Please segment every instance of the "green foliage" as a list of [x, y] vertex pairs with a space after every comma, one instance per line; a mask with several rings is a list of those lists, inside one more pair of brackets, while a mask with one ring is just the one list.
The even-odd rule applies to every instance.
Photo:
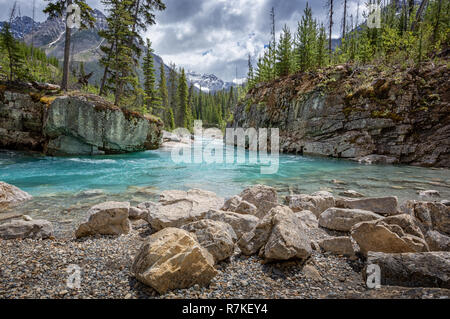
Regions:
[[293, 61], [292, 46], [292, 37], [289, 28], [285, 25], [283, 29], [283, 32], [280, 39], [276, 53], [276, 72], [277, 76], [285, 76], [290, 74], [293, 70], [294, 65]]
[[0, 43], [2, 50], [6, 53], [7, 63], [9, 69], [8, 76], [8, 80], [12, 81], [18, 78], [24, 78], [26, 74], [24, 66], [24, 59], [23, 52], [19, 48], [18, 42], [12, 35], [9, 23], [5, 22], [2, 29], [0, 33]]
[[[13, 59], [17, 59], [18, 62], [13, 62], [13, 79], [24, 81], [32, 81], [54, 83], [58, 83], [61, 78], [61, 70], [58, 59], [54, 57], [47, 57], [44, 51], [38, 48], [33, 48], [13, 38], [8, 40], [13, 42], [14, 49], [11, 51]], [[0, 74], [5, 79], [11, 79], [11, 70], [9, 54], [4, 42], [0, 41]], [[6, 32], [3, 28], [2, 33]], [[1, 41], [2, 36], [0, 33], [0, 39]]]
[[189, 100], [189, 93], [188, 89], [187, 80], [184, 69], [181, 69], [181, 73], [179, 77], [178, 88], [179, 103], [179, 107], [177, 119], [176, 124], [180, 127], [191, 129], [193, 127], [192, 114], [190, 107]]
[[[427, 5], [422, 7], [409, 0], [398, 15], [394, 5], [395, 1], [391, 1], [382, 9], [381, 28], [369, 28], [366, 23], [357, 25], [353, 23], [353, 16], [349, 17], [348, 30], [345, 30], [345, 36], [338, 47], [332, 52], [330, 62], [328, 62], [329, 51], [327, 47], [327, 35], [323, 23], [319, 26], [313, 16], [312, 10], [307, 3], [293, 42], [289, 48], [290, 34], [285, 26], [278, 43], [275, 66], [271, 63], [273, 54], [271, 48], [258, 58], [256, 69], [251, 68], [247, 89], [250, 89], [260, 82], [272, 81], [275, 69], [277, 77], [297, 72], [314, 71], [325, 66], [329, 63], [335, 65], [349, 62], [359, 64], [375, 63], [388, 66], [394, 64], [411, 65], [432, 58], [435, 53], [449, 46], [450, 38], [450, 1], [438, 0], [430, 0]], [[290, 52], [293, 52], [293, 59], [295, 63], [293, 67], [288, 63]]]
[[154, 52], [151, 47], [151, 43], [149, 39], [147, 39], [146, 55], [145, 55], [143, 63], [144, 83], [145, 104], [147, 108], [147, 112], [152, 113], [157, 109], [161, 108], [161, 100], [158, 94], [156, 87], [156, 82], [153, 57], [152, 53]]
[[317, 26], [317, 22], [313, 19], [312, 15], [312, 11], [307, 3], [301, 22], [299, 22], [296, 37], [294, 50], [296, 59], [296, 69], [302, 71], [306, 71], [316, 66], [316, 56], [318, 52], [317, 47], [318, 33]]

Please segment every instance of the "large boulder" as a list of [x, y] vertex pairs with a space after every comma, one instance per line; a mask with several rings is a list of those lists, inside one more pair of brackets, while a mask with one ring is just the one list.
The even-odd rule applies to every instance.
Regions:
[[437, 231], [432, 230], [428, 230], [424, 235], [427, 243], [429, 247], [430, 251], [450, 251], [450, 237], [443, 234]]
[[324, 239], [318, 242], [319, 245], [324, 251], [333, 253], [334, 254], [348, 256], [353, 256], [356, 254], [355, 253], [352, 242], [350, 237], [334, 237], [330, 238]]
[[349, 232], [353, 226], [361, 222], [366, 221], [371, 221], [376, 220], [382, 218], [382, 216], [369, 211], [358, 209], [329, 208], [320, 215], [319, 220], [319, 226], [332, 230], [342, 231], [345, 232]]
[[411, 219], [409, 215], [402, 215], [400, 216], [394, 216], [398, 219], [392, 220], [389, 218], [356, 224], [351, 231], [351, 235], [360, 247], [362, 253], [365, 255], [370, 251], [390, 253], [425, 252], [430, 250], [421, 233], [417, 233], [417, 229]]
[[14, 186], [0, 181], [0, 205], [3, 204], [12, 204], [25, 201], [32, 199], [32, 196], [25, 192]]
[[307, 259], [311, 254], [311, 241], [307, 236], [297, 216], [293, 213], [291, 209], [285, 206], [277, 206], [270, 211], [258, 224], [255, 229], [248, 233], [243, 235], [238, 244], [243, 254], [250, 255], [257, 253], [259, 250], [259, 255], [268, 260], [272, 260]]
[[129, 218], [130, 202], [106, 202], [95, 206], [90, 209], [87, 214], [87, 220], [79, 226], [75, 233], [75, 237], [78, 238], [96, 235], [116, 235], [127, 234], [131, 231], [131, 226]]
[[300, 212], [306, 210], [308, 210], [315, 214], [318, 218], [321, 213], [330, 208], [335, 206], [335, 200], [332, 194], [328, 192], [322, 192], [317, 192], [310, 195], [300, 194], [302, 195], [291, 195], [286, 197], [287, 205], [295, 212]]
[[223, 222], [205, 219], [185, 225], [181, 228], [196, 235], [197, 239], [201, 246], [207, 249], [210, 254], [214, 257], [215, 262], [219, 262], [232, 256], [235, 248], [235, 243], [237, 240], [237, 236], [232, 227], [228, 224]]
[[271, 209], [278, 205], [278, 195], [276, 190], [272, 187], [267, 186], [263, 185], [255, 185], [244, 190], [239, 196], [243, 201], [247, 202], [257, 207], [257, 211], [254, 215], [259, 218], [263, 218]]
[[167, 228], [150, 236], [142, 246], [132, 265], [131, 271], [139, 281], [155, 289], [161, 294], [163, 294], [171, 290], [188, 288], [197, 284], [201, 286], [207, 286], [213, 278], [218, 274], [214, 266], [214, 258], [208, 251], [199, 244], [194, 234], [192, 234], [184, 230], [175, 228]]
[[402, 206], [402, 211], [413, 216], [421, 223], [423, 230], [435, 230], [440, 232], [444, 234], [450, 235], [450, 207], [447, 206], [441, 203], [427, 202], [408, 201]]
[[368, 255], [367, 264], [379, 265], [381, 272], [381, 284], [384, 285], [410, 287], [434, 287], [450, 289], [450, 252], [433, 252], [411, 253], [392, 254], [379, 252], [370, 252]]
[[0, 238], [5, 239], [25, 239], [29, 238], [34, 239], [46, 239], [52, 237], [54, 229], [52, 223], [48, 221], [44, 220], [14, 220], [0, 225]]
[[239, 214], [231, 212], [227, 212], [218, 210], [211, 210], [202, 216], [206, 219], [223, 222], [228, 224], [232, 227], [236, 234], [239, 240], [242, 236], [242, 235], [249, 232], [255, 228], [259, 222], [259, 220], [256, 216]]
[[342, 208], [353, 209], [360, 209], [369, 211], [385, 216], [395, 215], [398, 214], [398, 201], [397, 197], [383, 197], [379, 198], [373, 198], [351, 199], [336, 199], [336, 207]]
[[318, 220], [318, 219], [315, 214], [314, 215], [311, 211], [305, 210], [304, 211], [298, 212], [295, 213], [295, 214], [300, 221], [304, 227], [309, 228], [318, 228], [319, 225]]
[[149, 203], [145, 205], [139, 205], [138, 208], [142, 208], [146, 207], [148, 209], [147, 220], [149, 222], [153, 229], [157, 231], [169, 227], [174, 227], [178, 228], [186, 224], [203, 219], [204, 214], [212, 209], [218, 209], [223, 206], [224, 202], [223, 198], [218, 197], [215, 193], [196, 189], [186, 191], [166, 191], [161, 194], [159, 204]]
[[224, 205], [221, 209], [221, 210], [234, 212], [240, 214], [252, 215], [257, 216], [258, 214], [258, 208], [254, 205], [248, 202], [243, 200], [240, 196], [236, 195], [226, 201]]
[[49, 105], [43, 122], [43, 133], [48, 140], [45, 150], [48, 155], [80, 155], [103, 154], [114, 154], [149, 150], [159, 148], [161, 141], [161, 131], [163, 123], [158, 119], [121, 109], [94, 95], [86, 94], [58, 97]]

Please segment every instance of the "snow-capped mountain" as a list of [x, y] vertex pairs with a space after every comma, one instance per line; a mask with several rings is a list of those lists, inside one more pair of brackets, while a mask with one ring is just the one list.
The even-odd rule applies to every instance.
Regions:
[[[18, 39], [22, 39], [25, 35], [30, 33], [35, 29], [39, 28], [40, 23], [38, 22], [33, 21], [33, 19], [29, 17], [25, 16], [21, 17], [17, 17], [12, 20], [11, 25], [11, 31], [14, 37]], [[2, 29], [4, 22], [0, 22], [0, 30]]]
[[200, 74], [193, 71], [189, 71], [186, 75], [190, 83], [195, 87], [200, 90], [207, 93], [210, 92], [214, 92], [222, 90], [227, 90], [232, 87], [236, 87], [242, 84], [240, 79], [236, 81], [230, 82], [226, 82], [222, 80], [213, 74]]

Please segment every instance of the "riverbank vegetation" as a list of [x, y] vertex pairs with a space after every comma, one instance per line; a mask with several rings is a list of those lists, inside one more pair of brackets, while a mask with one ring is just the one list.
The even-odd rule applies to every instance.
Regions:
[[327, 30], [326, 25], [315, 18], [309, 4], [305, 8], [303, 16], [294, 35], [286, 25], [277, 41], [275, 35], [275, 11], [271, 13], [272, 27], [271, 42], [264, 55], [259, 57], [255, 69], [252, 64], [252, 57], [249, 56], [248, 88], [250, 89], [262, 82], [268, 82], [284, 76], [299, 72], [310, 72], [329, 66], [347, 63], [387, 65], [416, 65], [428, 60], [436, 58], [442, 50], [448, 50], [449, 42], [450, 10], [450, 2], [441, 0], [404, 1], [395, 0], [382, 2], [379, 12], [380, 20], [374, 19], [376, 12], [370, 10], [373, 1], [369, 1], [366, 10], [367, 14], [359, 14], [364, 9], [362, 5], [358, 5], [357, 16], [347, 15], [347, 1], [343, 1], [344, 9], [341, 27], [342, 35], [337, 46], [333, 48], [332, 32], [334, 23], [337, 19], [334, 12], [336, 5], [341, 5], [335, 0], [327, 0], [328, 12]]

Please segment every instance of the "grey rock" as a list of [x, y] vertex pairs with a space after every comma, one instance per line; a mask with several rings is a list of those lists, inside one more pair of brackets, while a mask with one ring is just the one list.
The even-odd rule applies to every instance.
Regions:
[[239, 195], [242, 199], [242, 200], [247, 202], [256, 206], [257, 210], [256, 216], [259, 218], [263, 218], [272, 208], [278, 206], [278, 198], [277, 191], [272, 187], [267, 186], [263, 185], [256, 185], [246, 189]]
[[359, 223], [354, 226], [351, 231], [352, 238], [356, 241], [360, 248], [361, 252], [365, 255], [370, 251], [378, 252], [393, 253], [422, 252], [430, 251], [422, 233], [417, 234], [417, 228], [410, 215], [398, 215], [400, 216], [390, 217], [373, 221]]
[[259, 252], [260, 256], [268, 260], [272, 260], [307, 259], [310, 255], [312, 251], [311, 245], [311, 241], [306, 234], [298, 218], [288, 207], [282, 206], [277, 206], [270, 211], [258, 224], [255, 229], [248, 233], [243, 235], [238, 242], [238, 246], [245, 255], [251, 255]]
[[201, 246], [207, 249], [210, 254], [214, 257], [215, 263], [226, 259], [232, 256], [234, 252], [235, 244], [237, 240], [237, 236], [232, 227], [228, 224], [223, 222], [205, 219], [185, 225], [181, 228], [196, 235], [197, 239]]
[[329, 208], [320, 215], [319, 220], [319, 226], [332, 230], [342, 231], [345, 232], [349, 232], [353, 226], [361, 222], [366, 221], [371, 221], [383, 218], [381, 216], [369, 211], [358, 209]]
[[342, 208], [355, 209], [360, 209], [374, 212], [375, 213], [388, 216], [398, 214], [398, 201], [397, 197], [382, 197], [378, 198], [374, 198], [352, 199], [336, 199], [336, 207]]
[[324, 251], [333, 253], [334, 254], [349, 256], [353, 256], [356, 254], [355, 253], [352, 242], [350, 237], [332, 237], [334, 238], [329, 238], [319, 241], [319, 245]]
[[295, 212], [299, 212], [304, 210], [308, 210], [315, 214], [319, 218], [320, 214], [329, 208], [335, 206], [335, 200], [332, 194], [328, 192], [318, 192], [311, 195], [307, 195], [303, 194], [299, 195], [291, 195], [286, 197], [286, 201], [288, 206]]
[[[188, 191], [166, 191], [161, 194], [159, 203], [155, 205], [148, 203], [148, 213], [146, 219], [154, 230], [160, 230], [169, 227], [173, 227], [178, 228], [186, 224], [203, 219], [205, 215], [209, 210], [218, 209], [224, 205], [224, 199], [219, 197], [214, 193], [197, 189], [193, 189]], [[138, 208], [145, 207], [143, 206], [138, 206]]]
[[0, 238], [7, 239], [25, 239], [29, 238], [34, 239], [46, 239], [53, 236], [53, 226], [51, 222], [44, 220], [33, 220], [29, 221], [23, 220], [14, 220], [0, 225]]
[[2, 182], [0, 182], [0, 204], [12, 204], [25, 201], [32, 199], [32, 196], [29, 194], [12, 185]]
[[205, 219], [209, 219], [211, 220], [223, 222], [228, 224], [232, 227], [236, 234], [238, 239], [242, 237], [242, 235], [249, 232], [255, 228], [260, 220], [256, 216], [239, 214], [231, 212], [227, 212], [218, 210], [211, 210], [202, 216]]
[[434, 287], [450, 289], [450, 252], [434, 252], [412, 253], [392, 254], [377, 252], [371, 252], [368, 254], [367, 265], [373, 264], [379, 266], [381, 270], [381, 285], [411, 287]]
[[106, 202], [95, 206], [90, 209], [87, 214], [87, 219], [84, 223], [80, 224], [75, 233], [75, 237], [78, 238], [95, 235], [116, 235], [127, 234], [131, 231], [131, 226], [128, 216], [129, 218], [130, 202]]

